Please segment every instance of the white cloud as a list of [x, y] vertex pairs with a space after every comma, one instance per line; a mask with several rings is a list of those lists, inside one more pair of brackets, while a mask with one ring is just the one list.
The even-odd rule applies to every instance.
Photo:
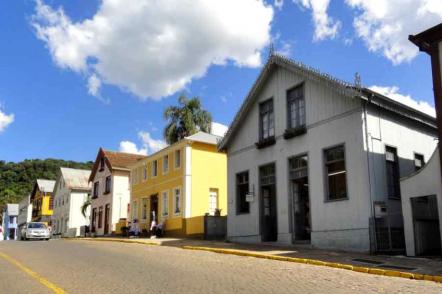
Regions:
[[143, 131], [138, 132], [138, 136], [141, 142], [140, 148], [138, 148], [136, 143], [129, 141], [125, 140], [120, 142], [119, 151], [129, 153], [146, 155], [154, 153], [166, 147], [167, 145], [164, 140], [158, 139], [154, 139], [149, 132]]
[[417, 47], [408, 41], [408, 35], [418, 33], [442, 21], [442, 0], [345, 0], [348, 5], [358, 11], [358, 13], [354, 20], [354, 25], [357, 35], [363, 40], [370, 51], [381, 53], [395, 64], [411, 60], [417, 55], [418, 51]]
[[[100, 83], [115, 85], [134, 94], [142, 99], [158, 99], [172, 94], [182, 89], [194, 79], [204, 76], [208, 68], [213, 64], [222, 65], [231, 60], [236, 66], [258, 67], [261, 63], [261, 51], [270, 41], [271, 22], [273, 18], [273, 7], [262, 0], [196, 0], [192, 1], [172, 0], [102, 0], [97, 12], [93, 17], [76, 22], [71, 20], [64, 12], [62, 8], [55, 9], [47, 5], [41, 0], [37, 0], [36, 11], [31, 22], [36, 30], [37, 37], [45, 42], [55, 63], [60, 67], [69, 69], [88, 76], [95, 76]], [[89, 87], [92, 94], [96, 88]]]
[[410, 107], [425, 113], [431, 116], [436, 117], [436, 113], [435, 108], [428, 103], [424, 101], [418, 101], [414, 99], [409, 95], [404, 95], [399, 93], [399, 88], [395, 86], [391, 87], [377, 86], [375, 85], [368, 88], [372, 90]]
[[88, 93], [93, 96], [95, 96], [99, 95], [99, 91], [101, 87], [101, 81], [97, 76], [96, 74], [92, 74], [88, 79]]
[[288, 57], [290, 57], [292, 53], [292, 44], [289, 42], [283, 40], [279, 43], [281, 43], [281, 47], [276, 50], [277, 52], [278, 53]]
[[228, 126], [224, 125], [220, 123], [214, 122], [212, 122], [211, 127], [211, 132], [214, 136], [215, 135], [223, 137], [227, 131], [228, 130]]
[[12, 113], [8, 115], [0, 109], [0, 133], [4, 131], [12, 122], [14, 122], [15, 117]]
[[314, 38], [315, 41], [319, 41], [327, 39], [334, 39], [337, 35], [341, 26], [341, 22], [330, 17], [327, 12], [331, 0], [292, 0], [296, 3], [301, 7], [311, 10], [312, 14], [312, 19], [315, 27]]
[[284, 4], [284, 0], [274, 0], [274, 6], [280, 10], [281, 10]]

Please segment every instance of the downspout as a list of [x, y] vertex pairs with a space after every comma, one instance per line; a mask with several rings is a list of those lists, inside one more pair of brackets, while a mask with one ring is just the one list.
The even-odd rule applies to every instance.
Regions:
[[[367, 166], [368, 174], [369, 196], [369, 197], [371, 212], [369, 223], [370, 250], [372, 254], [375, 251], [372, 248], [371, 244], [376, 244], [376, 236], [375, 232], [371, 234], [370, 227], [370, 222], [374, 221], [374, 214], [375, 216], [374, 207], [374, 203], [372, 195], [371, 173], [370, 158], [370, 148], [368, 135], [367, 114], [367, 104], [369, 104], [373, 95], [373, 94], [368, 97], [367, 96], [367, 100], [363, 99], [363, 106], [364, 120], [365, 138], [365, 142], [367, 150], [366, 149]], [[373, 229], [374, 227], [374, 222], [373, 224]]]

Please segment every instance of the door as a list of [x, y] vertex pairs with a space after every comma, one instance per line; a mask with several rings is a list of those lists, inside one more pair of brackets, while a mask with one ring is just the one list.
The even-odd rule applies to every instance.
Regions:
[[439, 218], [437, 206], [437, 199], [435, 195], [427, 196], [411, 198], [412, 209], [414, 229], [415, 249], [415, 254], [419, 256], [423, 256], [440, 255], [442, 252], [440, 239], [441, 241], [439, 222]]
[[109, 234], [109, 226], [110, 210], [110, 204], [107, 204], [105, 207], [104, 225], [104, 233], [105, 235]]
[[211, 189], [209, 192], [209, 214], [213, 216], [214, 214], [215, 216], [216, 211], [218, 208], [218, 191], [214, 189]]
[[295, 237], [294, 241], [309, 241], [311, 237], [310, 234], [311, 230], [310, 217], [310, 208], [308, 187], [307, 178], [292, 181], [293, 212], [294, 229]]
[[158, 194], [157, 194], [150, 196], [150, 219], [151, 221], [154, 220], [158, 223]]
[[270, 164], [260, 168], [260, 181], [261, 189], [260, 187], [261, 201], [260, 205], [261, 209], [261, 221], [260, 219], [261, 226], [262, 242], [270, 242], [277, 241], [278, 228], [277, 227], [277, 210], [276, 189], [275, 166], [274, 164]]

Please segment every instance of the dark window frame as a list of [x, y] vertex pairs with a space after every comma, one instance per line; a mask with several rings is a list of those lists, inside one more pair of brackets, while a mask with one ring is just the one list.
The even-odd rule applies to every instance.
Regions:
[[109, 194], [111, 191], [112, 179], [110, 175], [106, 177], [105, 182], [105, 189], [104, 194]]
[[100, 159], [100, 167], [99, 171], [103, 171], [105, 166], [105, 159], [106, 158], [102, 157]]
[[[394, 200], [401, 200], [400, 181], [400, 172], [399, 159], [397, 150], [397, 147], [390, 145], [385, 145], [385, 171], [387, 190], [387, 198]], [[393, 157], [394, 155], [393, 161], [388, 157], [387, 153], [389, 150], [394, 151]], [[393, 174], [391, 175], [389, 174], [390, 170]]]
[[[324, 202], [329, 202], [342, 201], [349, 200], [348, 179], [348, 175], [346, 149], [345, 143], [341, 143], [339, 144], [333, 145], [322, 149], [322, 158], [324, 174], [324, 189], [325, 195]], [[330, 177], [338, 175], [343, 173], [345, 174], [345, 197], [336, 197], [332, 198], [330, 194]], [[341, 159], [327, 161], [327, 152], [333, 150], [337, 149], [342, 147], [343, 151], [343, 158]], [[343, 162], [344, 172], [338, 170], [338, 174], [330, 175], [329, 172], [329, 166], [338, 162]]]
[[92, 198], [94, 199], [98, 198], [99, 190], [99, 181], [95, 182], [94, 183], [94, 188], [93, 186], [94, 191], [93, 192], [93, 196]]
[[[269, 140], [275, 137], [275, 124], [274, 103], [274, 98], [270, 98], [260, 103], [259, 104], [259, 139], [260, 141]], [[267, 129], [267, 134], [264, 134], [264, 116], [268, 114]], [[268, 110], [265, 110], [266, 105], [270, 105]], [[272, 135], [270, 130], [273, 130]], [[270, 123], [272, 120], [272, 124]]]
[[[236, 214], [238, 215], [245, 214], [249, 214], [250, 212], [250, 203], [246, 201], [246, 196], [250, 191], [250, 175], [249, 170], [246, 170], [235, 174], [235, 186], [236, 192], [235, 190], [236, 198]], [[239, 183], [239, 178], [243, 176], [245, 176], [248, 178], [243, 182]], [[241, 194], [243, 193], [242, 189], [246, 189], [244, 195]]]
[[[304, 128], [306, 125], [306, 115], [305, 92], [305, 83], [303, 82], [291, 88], [286, 91], [287, 119], [287, 130], [293, 129]], [[295, 125], [292, 125], [293, 120], [291, 106], [294, 102], [296, 105], [296, 113], [297, 117]], [[296, 91], [301, 92], [301, 95], [294, 97], [289, 94]], [[301, 114], [299, 103], [302, 100], [302, 112]]]
[[[414, 156], [414, 165], [415, 171], [419, 171], [421, 169], [425, 166], [425, 156], [423, 154], [419, 153], [416, 153], [415, 151]], [[420, 160], [421, 161], [421, 165], [419, 168], [416, 164], [416, 160]], [[422, 158], [417, 158], [420, 157]]]
[[98, 226], [97, 226], [99, 229], [102, 228], [103, 214], [103, 206], [100, 206], [98, 210]]

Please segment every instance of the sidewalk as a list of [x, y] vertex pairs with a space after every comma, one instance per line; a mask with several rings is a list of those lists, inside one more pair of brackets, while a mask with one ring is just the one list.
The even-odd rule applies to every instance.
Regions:
[[[231, 254], [297, 262], [336, 267], [347, 269], [384, 275], [396, 275], [410, 273], [413, 275], [401, 275], [410, 278], [436, 280], [442, 282], [442, 258], [413, 258], [404, 256], [372, 255], [363, 253], [323, 250], [310, 248], [306, 246], [276, 246], [272, 244], [243, 244], [191, 239], [169, 238], [154, 239], [138, 238], [133, 239], [114, 237], [103, 237], [101, 238], [83, 238], [82, 240], [119, 242], [176, 247], [187, 249], [211, 251], [220, 253]], [[440, 276], [435, 279], [422, 275]]]

